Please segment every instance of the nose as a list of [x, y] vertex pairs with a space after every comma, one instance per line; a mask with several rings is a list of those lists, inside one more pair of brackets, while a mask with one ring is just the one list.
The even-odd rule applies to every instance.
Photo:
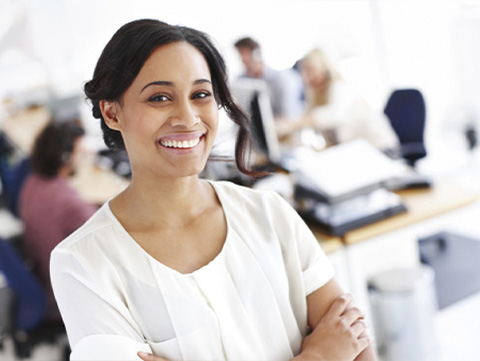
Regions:
[[181, 100], [183, 101], [178, 101], [176, 106], [174, 107], [174, 111], [170, 117], [170, 124], [174, 127], [184, 127], [186, 128], [191, 127], [200, 121], [200, 119], [197, 111], [193, 105], [189, 100]]

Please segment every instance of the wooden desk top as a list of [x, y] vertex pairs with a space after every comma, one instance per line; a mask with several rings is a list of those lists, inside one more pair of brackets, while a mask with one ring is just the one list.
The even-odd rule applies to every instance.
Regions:
[[454, 184], [440, 182], [429, 189], [413, 189], [397, 192], [402, 198], [407, 208], [407, 212], [392, 217], [348, 232], [343, 237], [344, 244], [353, 244], [388, 232], [403, 227], [449, 212], [467, 205], [479, 199], [480, 195], [477, 193]]

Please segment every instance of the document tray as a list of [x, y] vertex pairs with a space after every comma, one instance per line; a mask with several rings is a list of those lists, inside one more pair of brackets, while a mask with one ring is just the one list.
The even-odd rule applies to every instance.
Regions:
[[361, 227], [406, 211], [406, 208], [401, 199], [398, 195], [383, 188], [380, 188], [369, 193], [357, 196], [344, 201], [333, 204], [306, 199], [298, 211], [304, 220], [308, 223], [316, 225], [333, 235], [340, 236], [351, 230]]

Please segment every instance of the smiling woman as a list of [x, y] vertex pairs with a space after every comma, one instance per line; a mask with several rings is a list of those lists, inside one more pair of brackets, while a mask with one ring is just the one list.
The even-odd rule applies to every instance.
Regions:
[[57, 246], [51, 257], [52, 284], [72, 348], [71, 360], [219, 360], [266, 360], [315, 359], [358, 360], [375, 359], [361, 312], [351, 305], [351, 297], [345, 296], [333, 277], [333, 269], [312, 233], [286, 201], [274, 192], [257, 191], [226, 182], [216, 182], [198, 178], [209, 156], [216, 136], [220, 106], [239, 127], [236, 148], [236, 162], [240, 171], [248, 175], [256, 175], [247, 168], [248, 120], [231, 96], [227, 83], [225, 63], [207, 36], [193, 29], [171, 25], [155, 20], [139, 20], [123, 25], [107, 44], [97, 64], [92, 80], [85, 84], [85, 91], [92, 104], [94, 117], [100, 118], [106, 145], [126, 150], [132, 167], [132, 180], [126, 189], [108, 202], [83, 226]]

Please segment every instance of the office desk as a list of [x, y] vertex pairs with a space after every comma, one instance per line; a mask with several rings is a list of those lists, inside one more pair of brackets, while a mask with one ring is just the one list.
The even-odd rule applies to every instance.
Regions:
[[434, 224], [436, 218], [467, 206], [480, 198], [480, 194], [451, 183], [438, 183], [430, 189], [412, 189], [398, 192], [409, 211], [348, 232], [341, 237], [330, 236], [310, 225], [312, 231], [323, 249], [336, 268], [337, 278], [345, 288], [356, 294], [360, 303], [367, 307], [367, 279], [374, 273], [390, 267], [400, 266], [411, 267], [419, 262], [417, 239], [430, 232], [435, 233], [435, 226], [424, 225], [430, 218]]
[[343, 237], [346, 272], [348, 276], [348, 289], [354, 295], [358, 305], [366, 311], [368, 319], [371, 314], [368, 293], [368, 280], [373, 276], [388, 269], [405, 267], [410, 268], [418, 266], [420, 262], [418, 240], [443, 231], [449, 231], [461, 233], [476, 227], [478, 238], [480, 228], [477, 223], [480, 218], [480, 196], [478, 192], [469, 189], [452, 183], [438, 181], [431, 189], [404, 190], [399, 193], [408, 208], [407, 212], [346, 233]]
[[354, 244], [386, 233], [451, 211], [460, 208], [469, 204], [480, 198], [480, 194], [451, 183], [442, 183], [440, 182], [429, 189], [415, 189], [405, 190], [398, 192], [407, 207], [407, 212], [386, 219], [351, 231], [346, 233], [342, 238], [345, 244]]

